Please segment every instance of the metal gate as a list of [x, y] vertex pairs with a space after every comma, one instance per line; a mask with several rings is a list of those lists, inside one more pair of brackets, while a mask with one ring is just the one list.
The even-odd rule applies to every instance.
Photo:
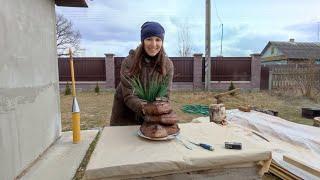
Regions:
[[260, 78], [261, 76], [260, 83], [260, 90], [268, 90], [269, 88], [269, 67], [265, 66], [261, 66], [261, 74]]

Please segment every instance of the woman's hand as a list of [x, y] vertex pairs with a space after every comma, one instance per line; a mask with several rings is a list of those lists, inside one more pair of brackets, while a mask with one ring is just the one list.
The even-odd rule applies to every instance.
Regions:
[[151, 116], [166, 114], [170, 113], [172, 110], [172, 108], [169, 102], [167, 101], [154, 101], [156, 102], [148, 103], [143, 103], [142, 106], [142, 111], [144, 115], [153, 115]]
[[165, 125], [172, 125], [177, 123], [178, 121], [177, 115], [173, 112], [171, 112], [171, 113], [159, 115], [145, 115], [144, 117], [144, 121], [150, 123], [157, 123]]

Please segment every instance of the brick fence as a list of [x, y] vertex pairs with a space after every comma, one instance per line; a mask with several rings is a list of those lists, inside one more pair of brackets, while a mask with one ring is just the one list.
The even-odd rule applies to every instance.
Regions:
[[[114, 54], [105, 54], [105, 58], [100, 58], [100, 60], [104, 60], [104, 67], [105, 79], [103, 76], [103, 80], [91, 81], [77, 81], [76, 86], [78, 90], [93, 90], [97, 83], [102, 90], [111, 90], [115, 89], [115, 85], [117, 80], [117, 67], [122, 63], [117, 60], [125, 58], [123, 57], [115, 57]], [[238, 80], [232, 80], [236, 87], [244, 89], [259, 90], [260, 88], [261, 60], [259, 54], [252, 54], [251, 57], [223, 57], [223, 59], [230, 59], [235, 60], [239, 62], [243, 61], [249, 62], [249, 68], [247, 72], [243, 72], [249, 74], [247, 78], [241, 80], [241, 78]], [[192, 77], [188, 76], [189, 82], [179, 82], [177, 77], [174, 78], [173, 87], [174, 90], [204, 90], [204, 72], [203, 68], [204, 64], [204, 58], [202, 54], [194, 54], [194, 56], [188, 59], [193, 61], [193, 66], [191, 69], [193, 70]], [[224, 90], [228, 88], [230, 84], [230, 80], [223, 81], [223, 80], [211, 81], [210, 88], [212, 90]], [[232, 64], [231, 60], [223, 60], [230, 62], [225, 65], [220, 67], [221, 69], [228, 70], [236, 71], [240, 66], [236, 64]], [[60, 77], [60, 90], [64, 90], [66, 81]], [[212, 66], [212, 74], [211, 79], [215, 80], [217, 75], [213, 73], [218, 70]], [[177, 67], [177, 62], [173, 56], [172, 59], [175, 66], [175, 71]], [[59, 75], [63, 74], [61, 71], [61, 66], [59, 61]], [[214, 60], [219, 61], [218, 57], [211, 58], [213, 63]], [[77, 63], [77, 58], [73, 58], [75, 59], [75, 66]]]

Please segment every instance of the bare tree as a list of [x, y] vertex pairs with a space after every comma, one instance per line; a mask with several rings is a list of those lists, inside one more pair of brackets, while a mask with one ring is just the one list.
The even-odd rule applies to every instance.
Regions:
[[79, 31], [74, 29], [72, 22], [66, 18], [62, 15], [61, 14], [57, 14], [56, 17], [56, 31], [57, 51], [57, 55], [59, 56], [63, 56], [68, 55], [68, 49], [71, 48], [73, 49], [74, 54], [76, 54], [79, 52], [80, 48], [80, 43], [81, 35]]
[[192, 55], [192, 49], [190, 33], [190, 28], [188, 23], [182, 23], [184, 24], [179, 24], [178, 29], [178, 52], [179, 56], [183, 57], [187, 57]]
[[314, 59], [308, 59], [303, 65], [305, 66], [302, 68], [303, 74], [299, 76], [296, 78], [298, 87], [302, 93], [304, 95], [311, 98], [319, 93], [320, 87], [319, 83], [320, 73], [320, 68], [316, 66], [316, 60]]
[[279, 67], [275, 69], [273, 69], [273, 74], [274, 74], [273, 78], [275, 79], [276, 85], [279, 90], [285, 92], [292, 92], [299, 93], [307, 97], [312, 98], [320, 93], [320, 66], [319, 66], [315, 63], [315, 59], [309, 59], [307, 60], [301, 60], [300, 64], [296, 64], [284, 65], [283, 67]]

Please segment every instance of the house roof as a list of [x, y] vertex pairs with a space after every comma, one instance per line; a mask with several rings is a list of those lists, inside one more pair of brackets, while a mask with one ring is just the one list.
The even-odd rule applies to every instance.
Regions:
[[265, 52], [271, 45], [278, 48], [288, 59], [301, 59], [320, 58], [320, 43], [316, 42], [295, 42], [273, 41], [269, 41], [267, 45], [263, 50], [261, 53], [262, 56]]
[[86, 0], [55, 0], [55, 4], [58, 6], [74, 7], [88, 7], [87, 2], [86, 4]]

